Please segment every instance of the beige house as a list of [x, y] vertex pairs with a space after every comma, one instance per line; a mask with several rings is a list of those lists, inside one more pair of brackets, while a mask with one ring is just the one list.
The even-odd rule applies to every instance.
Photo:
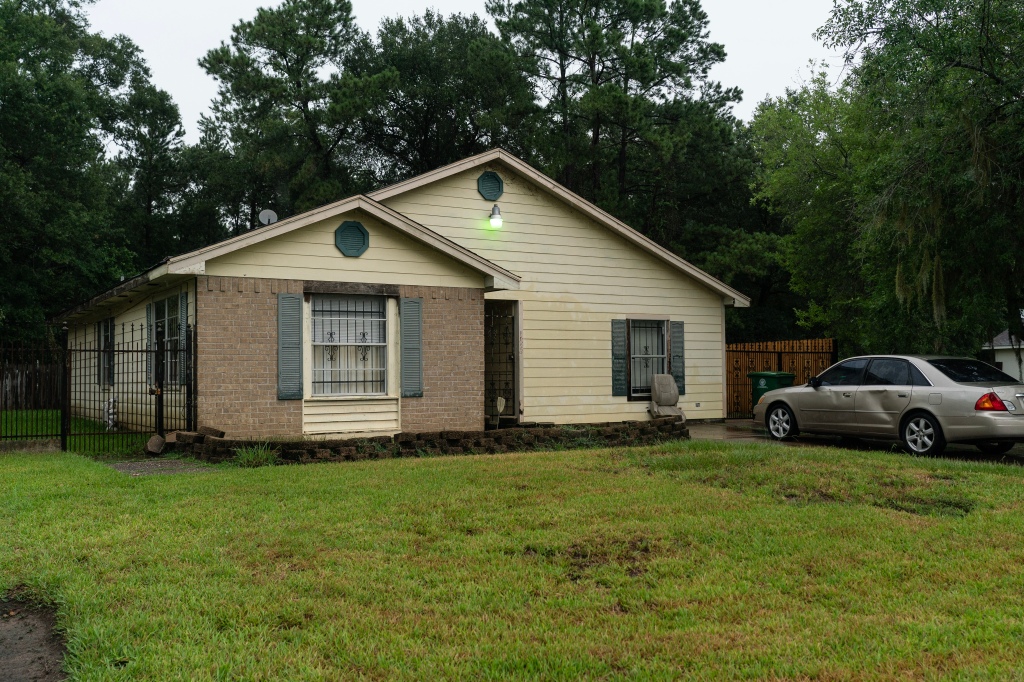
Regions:
[[[680, 405], [690, 419], [721, 418], [725, 413], [725, 306], [748, 306], [748, 299], [502, 150], [493, 150], [367, 195], [349, 198], [166, 261], [66, 314], [73, 344], [98, 349], [96, 366], [83, 371], [96, 390], [75, 393], [79, 411], [86, 414], [119, 392], [119, 381], [154, 382], [159, 373], [165, 395], [190, 389], [197, 423], [220, 427], [235, 436], [319, 436], [407, 431], [476, 430], [495, 423], [587, 423], [646, 419], [652, 374], [671, 373], [680, 387]], [[165, 352], [154, 367], [104, 368], [103, 344], [116, 345], [130, 327], [149, 349], [157, 336]], [[179, 340], [194, 329], [195, 343], [187, 356]], [[145, 420], [146, 405], [131, 408]]]
[[1024, 369], [1018, 361], [1015, 346], [1020, 347], [1021, 342], [1010, 335], [1008, 330], [998, 335], [988, 343], [983, 345], [982, 350], [990, 352], [995, 366], [1002, 371], [1018, 379], [1024, 380]]

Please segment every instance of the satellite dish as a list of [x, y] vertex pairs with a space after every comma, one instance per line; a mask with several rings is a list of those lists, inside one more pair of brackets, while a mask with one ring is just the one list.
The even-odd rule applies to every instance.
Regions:
[[277, 222], [278, 218], [277, 214], [273, 210], [265, 209], [259, 215], [259, 221], [264, 225], [269, 225]]

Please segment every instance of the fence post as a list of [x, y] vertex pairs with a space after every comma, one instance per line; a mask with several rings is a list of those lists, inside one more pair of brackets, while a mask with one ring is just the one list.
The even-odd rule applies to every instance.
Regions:
[[166, 367], [165, 342], [162, 334], [157, 335], [155, 366], [156, 399], [155, 416], [156, 422], [155, 426], [156, 432], [159, 436], [164, 437], [164, 406], [163, 391], [165, 380]]
[[195, 335], [195, 328], [191, 325], [187, 325], [185, 337], [186, 348], [185, 357], [185, 381], [186, 403], [185, 407], [186, 417], [186, 430], [191, 432], [196, 430], [195, 417], [195, 365], [194, 361]]
[[69, 448], [69, 437], [71, 422], [72, 361], [69, 339], [69, 331], [65, 322], [61, 330], [61, 345], [63, 349], [63, 355], [61, 383], [60, 434], [61, 450], [66, 452]]

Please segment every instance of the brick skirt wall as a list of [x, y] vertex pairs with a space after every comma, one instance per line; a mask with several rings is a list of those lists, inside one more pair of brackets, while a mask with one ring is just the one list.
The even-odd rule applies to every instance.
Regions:
[[426, 432], [449, 430], [483, 430], [485, 418], [484, 409], [484, 298], [482, 289], [401, 286], [401, 297], [423, 298], [423, 398], [401, 398], [401, 420], [403, 432]]
[[303, 281], [199, 276], [196, 289], [197, 343], [197, 391], [199, 424], [218, 428], [236, 437], [249, 438], [300, 436], [303, 432], [301, 400], [277, 400], [277, 346], [278, 293], [303, 293]]

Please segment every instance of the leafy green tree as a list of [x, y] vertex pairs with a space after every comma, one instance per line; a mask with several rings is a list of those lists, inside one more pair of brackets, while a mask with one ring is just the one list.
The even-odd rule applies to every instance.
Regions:
[[378, 181], [388, 182], [425, 172], [494, 147], [503, 147], [525, 156], [532, 156], [532, 133], [538, 114], [533, 84], [526, 75], [529, 61], [520, 57], [488, 30], [485, 22], [476, 16], [453, 15], [446, 18], [429, 10], [421, 17], [387, 19], [382, 22], [375, 42], [365, 37], [360, 48], [351, 51], [348, 63], [352, 74], [389, 78], [385, 96], [360, 119], [360, 142], [378, 158]]
[[0, 337], [26, 338], [41, 334], [43, 321], [133, 272], [134, 260], [122, 227], [112, 219], [112, 208], [121, 198], [116, 189], [119, 170], [105, 158], [105, 145], [121, 140], [120, 130], [138, 88], [148, 83], [149, 73], [135, 46], [123, 35], [108, 39], [90, 32], [79, 2], [56, 0], [0, 0], [0, 233], [0, 273], [6, 285], [0, 290]]
[[257, 180], [242, 199], [247, 205], [228, 208], [229, 214], [248, 213], [247, 227], [257, 227], [256, 216], [261, 208], [273, 207], [285, 215], [334, 201], [364, 188], [367, 184], [355, 145], [358, 122], [388, 79], [377, 77], [357, 78], [345, 71], [344, 62], [354, 45], [361, 44], [361, 33], [354, 24], [349, 0], [285, 0], [278, 8], [260, 8], [253, 20], [240, 22], [233, 28], [231, 42], [210, 51], [199, 64], [221, 83], [211, 116], [202, 123], [208, 146], [227, 152], [243, 169], [232, 174]]
[[770, 203], [794, 230], [787, 247], [794, 287], [810, 298], [803, 321], [843, 337], [852, 349], [878, 351], [973, 352], [999, 328], [1021, 329], [1020, 311], [1024, 303], [1021, 259], [1024, 162], [1023, 67], [1017, 59], [1024, 33], [1024, 8], [1018, 3], [971, 0], [936, 5], [924, 0], [841, 1], [819, 34], [829, 46], [847, 49], [851, 70], [844, 84], [833, 89], [821, 78], [782, 99], [762, 105], [754, 124], [764, 165], [758, 180], [759, 196]]

